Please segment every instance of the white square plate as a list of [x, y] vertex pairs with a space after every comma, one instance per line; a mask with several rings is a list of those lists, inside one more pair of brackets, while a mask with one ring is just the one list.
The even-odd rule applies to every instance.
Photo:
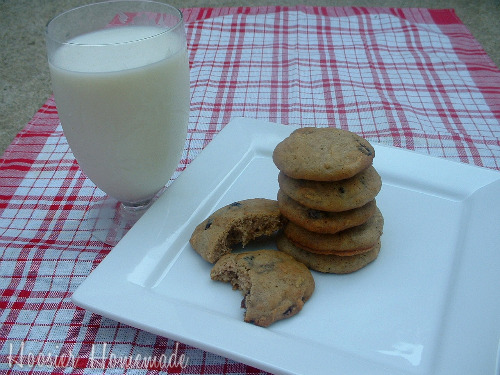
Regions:
[[[500, 173], [494, 171], [377, 144], [374, 165], [382, 177], [383, 187], [376, 200], [385, 220], [382, 249], [377, 260], [358, 272], [347, 275], [330, 275], [313, 272], [316, 283], [316, 291], [298, 315], [264, 328], [244, 323], [240, 292], [232, 290], [229, 284], [211, 281], [209, 273], [212, 266], [191, 249], [188, 241], [195, 226], [215, 210], [234, 201], [258, 197], [275, 199], [278, 189], [277, 170], [272, 161], [273, 148], [295, 128], [248, 119], [233, 119], [188, 167], [73, 294], [73, 301], [81, 307], [127, 324], [195, 346], [274, 373], [299, 374], [468, 374], [498, 374], [500, 327]], [[253, 246], [275, 247], [270, 241]]]

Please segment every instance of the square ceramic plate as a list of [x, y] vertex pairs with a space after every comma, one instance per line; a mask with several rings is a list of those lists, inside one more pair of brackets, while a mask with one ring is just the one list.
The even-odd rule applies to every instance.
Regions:
[[[313, 272], [317, 289], [299, 314], [265, 328], [244, 323], [240, 292], [232, 290], [229, 284], [211, 281], [209, 274], [212, 266], [191, 249], [188, 241], [195, 226], [215, 210], [234, 201], [258, 197], [275, 199], [278, 189], [277, 170], [272, 161], [272, 150], [295, 128], [248, 119], [235, 119], [222, 130], [80, 286], [72, 297], [77, 305], [99, 314], [274, 373], [295, 374], [498, 374], [500, 327], [500, 173], [493, 171], [390, 147], [375, 145], [376, 154], [374, 165], [382, 177], [383, 187], [376, 200], [385, 220], [382, 249], [377, 260], [358, 272], [347, 275], [330, 275]], [[270, 240], [253, 246], [275, 247]]]

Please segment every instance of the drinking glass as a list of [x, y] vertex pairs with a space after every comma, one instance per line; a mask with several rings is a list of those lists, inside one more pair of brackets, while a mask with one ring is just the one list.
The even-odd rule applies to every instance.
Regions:
[[190, 104], [189, 73], [185, 31], [182, 13], [168, 4], [151, 1], [118, 0], [92, 4], [70, 10], [57, 16], [47, 24], [46, 33], [47, 52], [53, 90], [60, 121], [69, 145], [81, 169], [96, 186], [106, 193], [106, 197], [87, 211], [85, 220], [96, 237], [109, 244], [115, 245], [162, 191], [178, 165], [186, 139]]

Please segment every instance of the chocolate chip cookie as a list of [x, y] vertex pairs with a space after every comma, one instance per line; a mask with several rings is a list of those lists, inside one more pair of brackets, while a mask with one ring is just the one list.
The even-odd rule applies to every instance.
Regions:
[[373, 200], [358, 208], [346, 211], [338, 212], [333, 212], [323, 211], [306, 207], [288, 196], [280, 189], [277, 196], [279, 208], [283, 216], [290, 221], [310, 231], [320, 233], [328, 233], [332, 234], [365, 223], [375, 213], [377, 201]]
[[232, 251], [233, 246], [240, 243], [244, 246], [250, 241], [258, 237], [266, 235], [271, 235], [282, 227], [282, 218], [277, 201], [261, 198], [255, 198], [232, 203], [217, 210], [197, 226], [193, 232], [190, 241], [192, 248], [197, 252], [206, 260], [211, 263], [215, 263], [221, 256]]
[[326, 234], [311, 232], [290, 221], [284, 228], [285, 235], [296, 245], [310, 252], [321, 254], [329, 254], [342, 252], [368, 249], [374, 246], [379, 240], [383, 231], [384, 219], [379, 209], [377, 208], [375, 214], [364, 224], [354, 227], [332, 234]]
[[330, 127], [324, 128], [305, 127], [294, 131], [290, 135], [277, 145], [273, 153], [273, 160], [278, 169], [288, 176], [297, 179], [304, 179], [318, 181], [335, 181], [350, 178], [370, 166], [375, 156], [375, 150], [367, 140], [350, 131]]
[[255, 251], [231, 254], [226, 254], [219, 259], [211, 270], [211, 279], [231, 283], [234, 289], [241, 290], [244, 297], [241, 306], [246, 309], [244, 317], [245, 322], [252, 323], [259, 326], [266, 327], [278, 320], [289, 318], [300, 312], [305, 303], [312, 295], [315, 287], [315, 283], [312, 274], [305, 265], [297, 261], [291, 256], [277, 250], [259, 250]]
[[310, 269], [325, 273], [346, 274], [354, 272], [359, 270], [375, 260], [377, 258], [380, 251], [380, 241], [369, 251], [360, 254], [349, 256], [341, 256], [333, 254], [329, 255], [311, 253], [300, 248], [295, 245], [282, 233], [277, 238], [277, 243], [278, 249], [292, 256], [298, 261], [303, 263]]
[[347, 179], [336, 181], [316, 181], [291, 178], [281, 171], [278, 176], [278, 180], [280, 188], [288, 196], [306, 207], [324, 211], [337, 212], [350, 210], [361, 207], [374, 199], [381, 189], [382, 184], [381, 177], [373, 166], [369, 167], [352, 177]]

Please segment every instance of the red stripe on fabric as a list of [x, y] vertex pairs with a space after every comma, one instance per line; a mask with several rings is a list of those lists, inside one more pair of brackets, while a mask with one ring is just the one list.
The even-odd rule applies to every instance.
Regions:
[[[230, 74], [234, 52], [236, 37], [234, 32], [230, 34], [228, 43], [224, 53], [226, 57], [225, 61], [228, 63], [223, 64], [223, 68], [220, 77], [220, 84], [217, 90], [216, 97], [216, 102], [222, 106], [220, 107], [214, 107], [214, 110], [211, 116], [211, 120], [205, 138], [204, 148], [212, 139], [214, 135], [218, 132], [216, 124], [221, 123], [222, 117], [225, 111], [230, 109], [231, 103], [223, 98], [226, 90], [226, 83]], [[229, 28], [232, 29], [238, 24], [239, 15], [233, 15]], [[221, 109], [224, 108], [224, 111]]]
[[240, 37], [234, 39], [234, 47], [231, 48], [231, 61], [234, 61], [228, 67], [228, 72], [231, 71], [231, 74], [226, 77], [226, 98], [224, 102], [226, 107], [223, 111], [223, 115], [221, 119], [222, 124], [226, 124], [230, 121], [232, 114], [232, 109], [236, 92], [235, 87], [235, 83], [238, 82], [240, 64], [237, 62], [241, 61], [242, 50], [236, 46], [243, 44], [239, 42], [239, 38], [244, 38], [248, 25], [245, 21], [245, 17], [242, 15], [235, 18], [235, 22], [231, 24], [231, 34], [235, 34]]
[[42, 142], [47, 138], [54, 135], [53, 131], [41, 131], [31, 130], [28, 132], [24, 132], [19, 135], [21, 137], [25, 139], [32, 138], [41, 138]]
[[[280, 54], [285, 52], [281, 50], [280, 39], [280, 33], [275, 32], [273, 35], [272, 50], [272, 59], [271, 74], [272, 72], [270, 87], [270, 101], [271, 105], [269, 115], [269, 120], [272, 122], [279, 122], [278, 117], [278, 109], [276, 105], [281, 102], [281, 101], [278, 95], [280, 87], [279, 83], [281, 78], [279, 77], [281, 70], [280, 63], [281, 58]], [[275, 9], [276, 13], [273, 18], [274, 22], [274, 28], [279, 30], [281, 26], [281, 15], [279, 7]], [[271, 106], [274, 102], [275, 106]]]
[[438, 25], [445, 25], [461, 23], [459, 19], [456, 15], [453, 9], [428, 9], [428, 11], [431, 16], [434, 23]]
[[26, 172], [30, 170], [31, 168], [30, 166], [12, 165], [6, 166], [4, 165], [2, 169], [5, 170], [14, 170]]
[[[336, 46], [332, 38], [332, 33], [324, 29], [330, 26], [325, 24], [326, 20], [322, 17], [318, 17], [316, 21], [319, 25], [317, 32], [317, 38], [324, 43], [319, 49], [320, 59], [320, 65], [325, 66], [331, 66], [331, 69], [322, 69], [322, 87], [325, 101], [325, 105], [328, 125], [340, 128], [347, 129], [348, 127], [344, 100], [341, 88], [339, 84], [340, 82], [339, 72], [334, 48], [344, 48], [341, 46]], [[337, 124], [334, 113], [336, 111], [339, 117], [339, 121]], [[331, 77], [328, 72], [331, 72]]]
[[24, 158], [10, 158], [12, 159], [6, 159], [4, 162], [4, 166], [5, 164], [18, 163], [24, 163], [30, 165], [34, 162], [34, 159]]
[[[289, 67], [291, 59], [290, 55], [288, 54], [289, 48], [286, 48], [287, 53], [280, 53], [277, 55], [281, 58], [280, 64], [282, 67], [280, 77], [280, 81], [284, 84], [281, 84], [280, 94], [280, 98], [279, 103], [283, 103], [290, 98], [289, 84], [290, 76], [288, 67]], [[288, 26], [289, 23], [288, 19], [288, 15], [283, 15], [284, 22], [283, 26], [285, 31], [282, 34], [282, 39], [279, 43], [284, 46], [289, 46], [289, 34], [290, 34]], [[287, 125], [289, 122], [289, 110], [284, 110], [280, 106], [280, 123]]]

